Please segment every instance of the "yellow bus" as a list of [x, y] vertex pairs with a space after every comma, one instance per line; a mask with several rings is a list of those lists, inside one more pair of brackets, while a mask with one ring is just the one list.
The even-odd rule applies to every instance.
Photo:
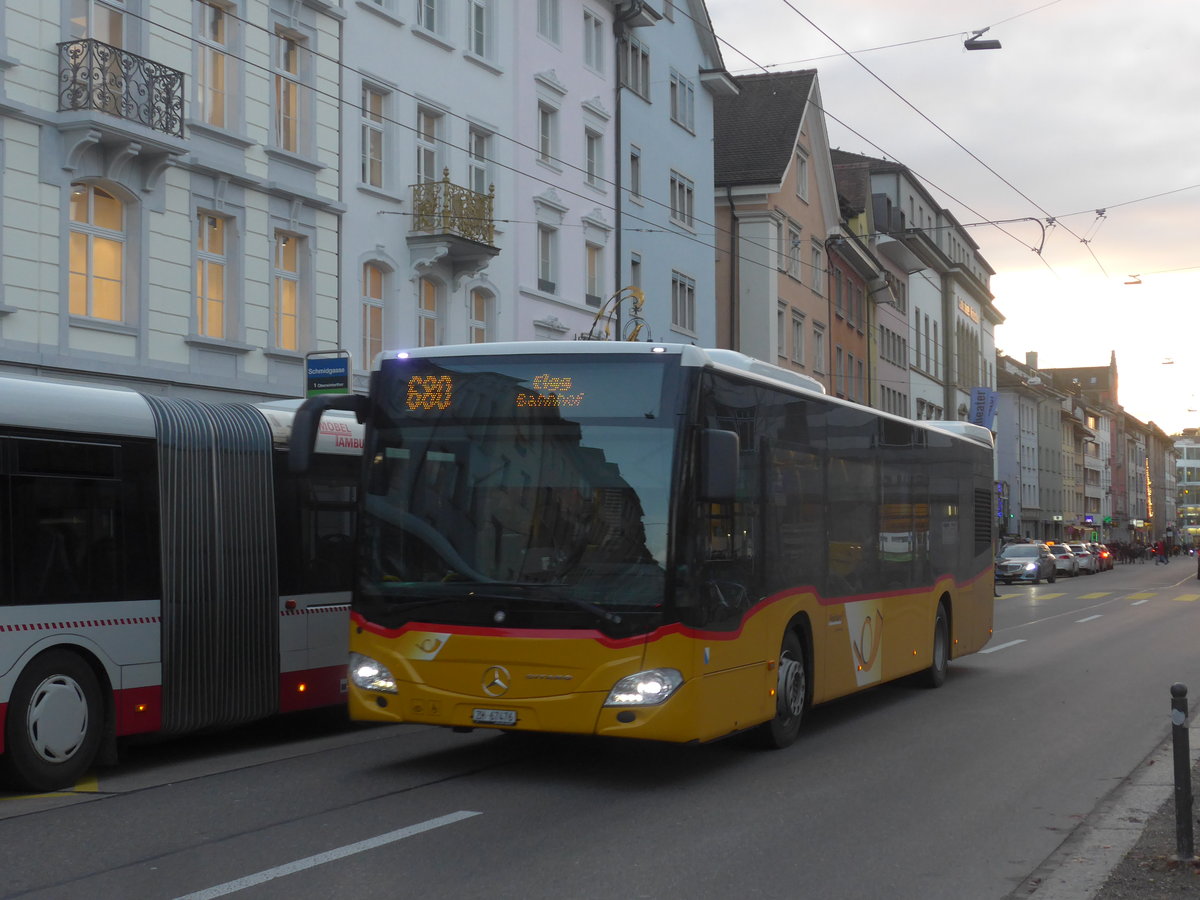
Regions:
[[380, 354], [367, 397], [314, 398], [298, 414], [290, 450], [294, 470], [304, 471], [312, 432], [324, 408], [353, 409], [366, 427], [350, 632], [349, 709], [356, 720], [702, 742], [753, 729], [771, 747], [793, 743], [807, 707], [913, 674], [935, 687], [944, 681], [950, 659], [982, 648], [992, 633], [992, 444], [990, 431], [969, 424], [912, 421], [827, 396], [817, 381], [730, 351], [653, 343], [543, 342], [440, 347]]

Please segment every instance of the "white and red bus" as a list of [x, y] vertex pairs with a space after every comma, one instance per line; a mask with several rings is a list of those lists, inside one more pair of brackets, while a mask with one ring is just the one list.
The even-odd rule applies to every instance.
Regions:
[[115, 762], [118, 737], [139, 734], [173, 734], [243, 723], [278, 713], [345, 703], [347, 622], [361, 428], [350, 415], [325, 417], [312, 465], [302, 478], [287, 474], [284, 453], [298, 401], [209, 403], [120, 389], [0, 376], [0, 774], [10, 787], [43, 792], [72, 784], [98, 761]]

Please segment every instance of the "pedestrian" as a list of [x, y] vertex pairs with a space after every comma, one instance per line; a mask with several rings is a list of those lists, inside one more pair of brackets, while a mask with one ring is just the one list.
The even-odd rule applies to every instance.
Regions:
[[1165, 548], [1163, 543], [1161, 540], [1154, 543], [1153, 550], [1155, 557], [1155, 565], [1167, 563], [1165, 552]]

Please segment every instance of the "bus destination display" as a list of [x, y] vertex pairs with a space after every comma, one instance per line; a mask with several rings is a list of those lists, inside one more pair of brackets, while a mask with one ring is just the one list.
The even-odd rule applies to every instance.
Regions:
[[[583, 391], [574, 391], [573, 377], [543, 373], [535, 376], [530, 383], [530, 389], [518, 391], [513, 401], [515, 408], [555, 408], [578, 407], [582, 404], [585, 396]], [[449, 409], [454, 401], [455, 392], [464, 377], [446, 374], [432, 375], [414, 375], [409, 378], [406, 396], [406, 407], [409, 412], [428, 411], [443, 411]]]

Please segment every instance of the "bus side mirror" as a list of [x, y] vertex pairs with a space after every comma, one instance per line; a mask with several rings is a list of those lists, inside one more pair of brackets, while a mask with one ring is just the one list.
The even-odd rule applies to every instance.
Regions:
[[368, 408], [367, 397], [355, 394], [320, 395], [306, 399], [299, 407], [294, 417], [288, 445], [288, 470], [291, 475], [300, 475], [308, 473], [322, 414], [327, 410], [334, 409], [354, 412], [359, 423], [365, 422]]
[[714, 503], [730, 503], [735, 499], [737, 482], [739, 450], [739, 440], [736, 432], [705, 428], [700, 434], [698, 499], [703, 502]]

